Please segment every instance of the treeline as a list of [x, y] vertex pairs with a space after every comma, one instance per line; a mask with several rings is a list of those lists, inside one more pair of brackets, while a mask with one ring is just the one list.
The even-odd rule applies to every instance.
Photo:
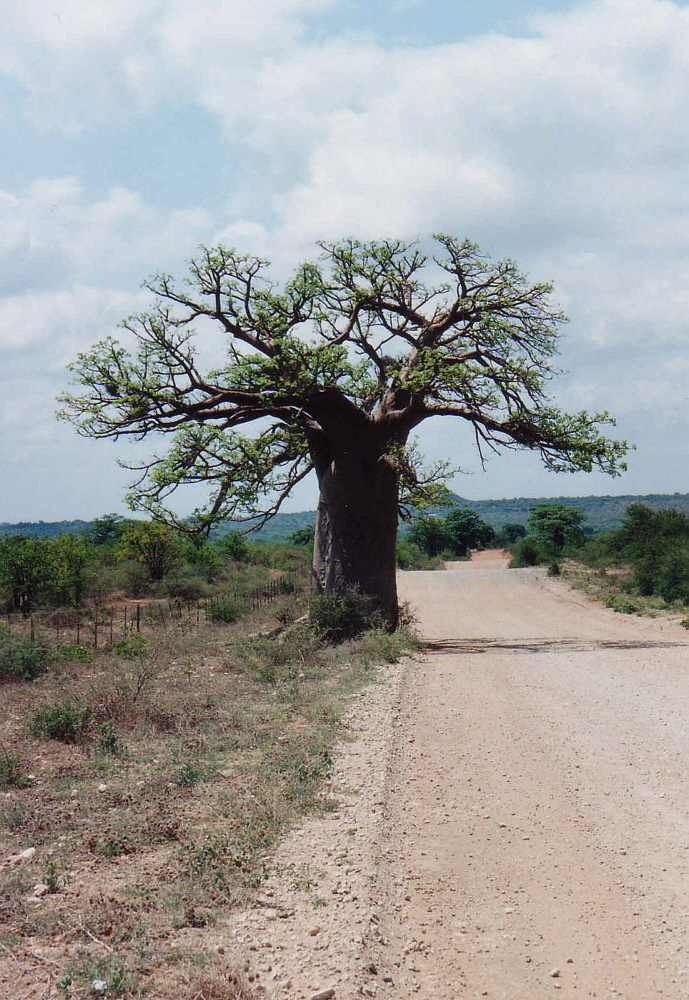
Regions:
[[[20, 612], [25, 615], [43, 607], [80, 606], [86, 599], [95, 606], [115, 597], [138, 599], [145, 596], [165, 597], [193, 601], [214, 595], [232, 568], [233, 586], [248, 590], [262, 583], [266, 568], [305, 571], [305, 552], [285, 545], [269, 545], [249, 542], [235, 531], [213, 541], [191, 538], [164, 524], [129, 520], [111, 513], [95, 520], [87, 530], [55, 537], [11, 534], [0, 538], [0, 605], [5, 613]], [[237, 566], [244, 568], [238, 580]]]
[[562, 558], [574, 558], [603, 571], [613, 566], [618, 569], [621, 588], [628, 593], [648, 597], [655, 596], [669, 604], [677, 602], [689, 605], [689, 515], [675, 509], [655, 510], [644, 504], [634, 503], [628, 506], [621, 526], [615, 530], [587, 536], [583, 528], [584, 512], [571, 507], [551, 502], [532, 508], [528, 521], [529, 533], [514, 546], [512, 565], [517, 567], [547, 563], [552, 573], [558, 573]]
[[398, 566], [403, 569], [437, 568], [443, 561], [467, 557], [471, 550], [479, 550], [489, 547], [505, 547], [526, 534], [524, 526], [517, 524], [509, 524], [496, 531], [474, 512], [454, 505], [444, 517], [425, 516], [414, 519], [398, 540], [397, 551]]

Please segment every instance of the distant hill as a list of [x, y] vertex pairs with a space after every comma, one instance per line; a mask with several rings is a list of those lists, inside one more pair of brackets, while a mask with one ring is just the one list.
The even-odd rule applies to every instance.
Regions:
[[0, 537], [7, 534], [16, 534], [29, 536], [54, 537], [60, 535], [74, 533], [80, 533], [90, 528], [93, 522], [81, 520], [73, 520], [69, 521], [47, 522], [42, 521], [34, 522], [20, 522], [16, 523], [0, 522]]
[[611, 530], [619, 527], [625, 515], [626, 509], [631, 503], [640, 503], [653, 509], [672, 508], [689, 515], [689, 494], [676, 494], [669, 495], [650, 494], [646, 495], [514, 498], [510, 499], [473, 501], [456, 496], [454, 501], [461, 506], [476, 511], [480, 517], [493, 527], [499, 527], [507, 523], [517, 523], [526, 524], [530, 508], [543, 502], [555, 502], [577, 507], [585, 513], [584, 527], [592, 529], [597, 532]]
[[[611, 530], [620, 525], [627, 507], [633, 503], [641, 503], [653, 509], [672, 508], [689, 515], [689, 494], [676, 493], [669, 495], [654, 494], [646, 495], [564, 497], [509, 498], [494, 500], [469, 500], [452, 493], [453, 503], [475, 511], [484, 520], [493, 527], [499, 527], [507, 523], [525, 524], [531, 507], [544, 502], [557, 502], [577, 507], [585, 513], [584, 526], [597, 532]], [[46, 536], [83, 532], [91, 527], [93, 521], [73, 520], [75, 521], [0, 523], [0, 535], [15, 534]], [[317, 512], [313, 511], [279, 514], [251, 537], [267, 542], [283, 540], [299, 528], [315, 524]], [[247, 526], [229, 523], [216, 528], [214, 538]]]

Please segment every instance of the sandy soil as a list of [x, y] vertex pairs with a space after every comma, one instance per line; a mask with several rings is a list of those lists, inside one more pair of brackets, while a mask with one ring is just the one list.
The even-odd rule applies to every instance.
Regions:
[[400, 592], [417, 607], [430, 650], [422, 659], [394, 668], [352, 713], [352, 739], [339, 758], [332, 786], [341, 806], [323, 819], [310, 821], [283, 845], [259, 906], [232, 918], [219, 931], [219, 948], [245, 956], [268, 997], [366, 997], [533, 1000], [552, 996], [684, 1000], [689, 996], [687, 937], [689, 923], [689, 640], [677, 622], [619, 616], [536, 570], [507, 571], [501, 558], [480, 561], [454, 564], [448, 572], [402, 573]]

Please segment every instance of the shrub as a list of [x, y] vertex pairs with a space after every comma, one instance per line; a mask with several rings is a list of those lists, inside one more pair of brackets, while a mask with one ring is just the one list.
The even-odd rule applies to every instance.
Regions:
[[689, 604], [689, 563], [683, 553], [670, 556], [659, 575], [657, 590], [665, 601], [669, 603], [678, 600]]
[[59, 646], [55, 653], [56, 659], [66, 661], [92, 662], [94, 654], [92, 649], [80, 643], [74, 643], [72, 644], [66, 644]]
[[113, 647], [113, 651], [119, 656], [125, 659], [132, 660], [143, 658], [147, 652], [148, 640], [140, 633], [136, 633], [131, 636], [114, 642]]
[[0, 636], [0, 681], [17, 679], [26, 680], [33, 680], [45, 672], [51, 657], [49, 648], [40, 642], [33, 642], [25, 637]]
[[161, 589], [164, 594], [181, 600], [190, 603], [200, 600], [208, 596], [210, 589], [207, 583], [198, 576], [182, 572], [176, 572], [168, 576], [162, 583]]
[[202, 770], [198, 763], [191, 761], [184, 761], [177, 769], [172, 779], [177, 786], [184, 788], [190, 788], [195, 786], [202, 778]]
[[115, 754], [119, 752], [119, 747], [117, 735], [114, 730], [113, 725], [111, 721], [107, 721], [99, 724], [98, 729], [98, 752], [106, 754]]
[[332, 644], [338, 644], [355, 637], [370, 629], [382, 628], [384, 624], [381, 613], [375, 607], [374, 599], [357, 589], [351, 587], [335, 592], [316, 594], [311, 597], [309, 604], [309, 615], [312, 626], [318, 635], [325, 641]]
[[238, 619], [246, 610], [245, 604], [238, 599], [225, 596], [211, 602], [206, 607], [206, 619], [214, 623], [230, 624]]
[[533, 538], [528, 536], [518, 541], [514, 548], [514, 554], [510, 564], [510, 568], [520, 568], [533, 566], [537, 565], [540, 559], [540, 554], [538, 546]]
[[641, 596], [651, 596], [656, 592], [657, 578], [657, 568], [655, 560], [644, 560], [637, 568], [634, 574], [633, 582], [638, 592]]
[[43, 736], [63, 742], [70, 743], [83, 739], [87, 732], [91, 721], [91, 711], [89, 707], [79, 702], [66, 700], [60, 703], [47, 704], [34, 709], [29, 722], [29, 730], [33, 736]]

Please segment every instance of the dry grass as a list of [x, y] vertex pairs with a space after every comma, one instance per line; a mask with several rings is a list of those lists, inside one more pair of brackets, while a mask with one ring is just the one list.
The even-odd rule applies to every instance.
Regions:
[[[333, 649], [320, 647], [300, 619], [305, 598], [293, 597], [229, 626], [157, 630], [144, 646], [82, 662], [57, 663], [35, 682], [3, 684], [0, 717], [3, 760], [13, 761], [0, 796], [0, 995], [28, 998], [151, 997], [162, 1000], [249, 1000], [252, 996], [249, 979], [218, 955], [218, 942], [227, 909], [250, 902], [269, 865], [276, 840], [305, 812], [331, 808], [323, 793], [334, 743], [344, 735], [339, 719], [351, 695], [374, 677], [377, 664], [399, 657], [408, 640], [376, 633]], [[37, 708], [69, 703], [89, 707], [88, 722], [72, 743], [31, 734], [28, 726]], [[5, 860], [31, 847], [34, 855], [16, 863]]]

